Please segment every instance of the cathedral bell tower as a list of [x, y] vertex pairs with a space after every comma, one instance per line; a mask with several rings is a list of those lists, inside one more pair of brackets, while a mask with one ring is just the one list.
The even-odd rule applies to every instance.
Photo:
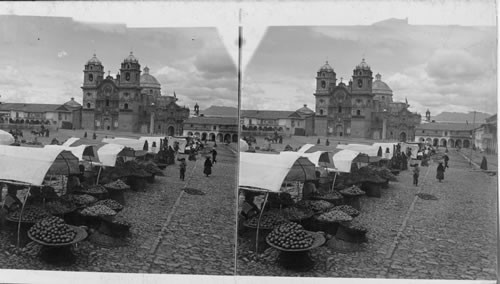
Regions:
[[138, 61], [135, 57], [131, 51], [130, 54], [127, 58], [125, 58], [121, 65], [120, 72], [120, 85], [135, 85], [139, 86], [140, 82], [140, 75], [141, 71], [139, 62]]
[[326, 63], [318, 70], [316, 80], [316, 94], [325, 94], [327, 93], [336, 86], [336, 74], [333, 69], [328, 63], [328, 61], [326, 61]]
[[426, 121], [429, 122], [431, 121], [431, 117], [429, 109], [427, 109], [426, 114]]
[[373, 82], [372, 72], [369, 65], [366, 63], [364, 57], [361, 63], [357, 65], [353, 71], [352, 82], [353, 80], [352, 87], [352, 94], [372, 94], [372, 80]]
[[84, 77], [83, 86], [86, 87], [96, 87], [103, 79], [104, 72], [103, 70], [103, 66], [101, 62], [96, 56], [96, 54], [94, 54], [92, 58], [88, 60], [88, 61], [84, 68]]

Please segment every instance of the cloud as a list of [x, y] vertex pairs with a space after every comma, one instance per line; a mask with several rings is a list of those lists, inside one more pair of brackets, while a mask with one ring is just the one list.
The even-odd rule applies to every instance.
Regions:
[[59, 57], [57, 58], [62, 58], [67, 56], [69, 54], [65, 51], [63, 50], [59, 52], [58, 52], [57, 56]]
[[483, 66], [486, 65], [481, 58], [475, 57], [463, 50], [449, 49], [440, 49], [434, 52], [427, 65], [426, 70], [430, 77], [431, 77], [439, 83], [443, 83], [443, 84], [465, 80], [474, 80], [483, 75], [485, 71]]

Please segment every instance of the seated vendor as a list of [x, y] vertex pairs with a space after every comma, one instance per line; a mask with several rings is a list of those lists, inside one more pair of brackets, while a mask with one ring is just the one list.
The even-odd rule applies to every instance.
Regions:
[[255, 205], [254, 200], [256, 194], [252, 192], [245, 192], [244, 195], [245, 198], [241, 206], [241, 210], [240, 214], [246, 219], [250, 219], [256, 215], [260, 212], [259, 208]]
[[3, 207], [9, 212], [12, 212], [17, 210], [22, 207], [22, 203], [17, 196], [17, 189], [11, 185], [9, 185], [7, 194], [5, 198], [4, 205]]

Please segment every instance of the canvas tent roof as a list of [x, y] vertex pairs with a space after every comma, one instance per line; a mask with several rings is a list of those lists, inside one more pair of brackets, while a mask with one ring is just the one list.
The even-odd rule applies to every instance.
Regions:
[[14, 137], [8, 132], [5, 131], [0, 129], [0, 145], [10, 145], [14, 143], [15, 141]]
[[[362, 144], [346, 144], [348, 145], [342, 144], [338, 144], [337, 148], [345, 150], [350, 150], [366, 154], [366, 155], [374, 157], [378, 155], [377, 154], [379, 148], [378, 146]], [[385, 154], [385, 150], [384, 148], [384, 152]]]
[[284, 151], [279, 153], [281, 154], [279, 155], [297, 155], [297, 156], [306, 158], [316, 166], [314, 167], [320, 167], [320, 163], [327, 164], [331, 164], [332, 162], [331, 157], [330, 159], [331, 154], [325, 151], [318, 151], [311, 153], [302, 153], [290, 151]]
[[[95, 146], [87, 145], [82, 145], [74, 147], [58, 145], [47, 145], [43, 148], [60, 148], [63, 150], [69, 151], [74, 155], [81, 161], [88, 161], [89, 159], [93, 161], [98, 162], [99, 161], [98, 156], [97, 149]], [[86, 158], [83, 157], [88, 157]]]
[[315, 179], [315, 169], [313, 164], [305, 158], [301, 158], [297, 155], [282, 155], [240, 152], [240, 158], [239, 181], [239, 186], [245, 188], [252, 188], [274, 192], [279, 192], [282, 184], [284, 180], [295, 181], [303, 181], [311, 178], [311, 174]]
[[101, 165], [113, 167], [116, 165], [116, 159], [125, 148], [125, 146], [116, 144], [106, 144], [102, 146], [101, 146], [97, 151]]
[[0, 145], [0, 180], [19, 182], [40, 186], [42, 185], [44, 178], [47, 173], [60, 174], [72, 174], [79, 173], [78, 162], [78, 158], [71, 153], [60, 148], [38, 148], [26, 147], [6, 146]]
[[249, 146], [247, 142], [241, 139], [239, 141], [239, 151], [241, 152], [245, 152], [249, 150]]
[[102, 141], [103, 143], [114, 144], [123, 145], [123, 146], [131, 148], [137, 151], [138, 150], [142, 150], [144, 149], [145, 141], [136, 139], [124, 138], [116, 137], [118, 138], [103, 138]]
[[[335, 167], [338, 172], [351, 172], [351, 169], [352, 163], [357, 162], [367, 162], [367, 157], [365, 155], [353, 150], [341, 150], [333, 155], [333, 163]], [[362, 158], [366, 157], [366, 159]]]

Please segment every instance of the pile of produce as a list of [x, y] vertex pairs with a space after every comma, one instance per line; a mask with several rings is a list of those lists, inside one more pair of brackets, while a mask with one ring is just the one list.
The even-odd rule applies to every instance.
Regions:
[[282, 210], [283, 215], [286, 219], [293, 220], [301, 220], [306, 219], [312, 216], [315, 213], [312, 211], [307, 209], [294, 207], [290, 207]]
[[55, 201], [47, 202], [45, 206], [46, 209], [49, 213], [54, 214], [65, 214], [73, 211], [76, 210], [76, 206], [74, 204], [67, 202], [63, 202], [61, 201], [57, 200]]
[[31, 206], [26, 206], [22, 212], [22, 217], [21, 214], [21, 208], [13, 212], [9, 215], [9, 219], [15, 220], [17, 221], [21, 216], [21, 221], [24, 222], [34, 223], [39, 221], [40, 220], [50, 216], [50, 214], [46, 211], [39, 207]]
[[347, 196], [356, 196], [363, 195], [366, 193], [357, 186], [351, 186], [351, 187], [344, 189], [340, 191], [341, 194]]
[[[263, 213], [260, 221], [260, 227], [265, 228], [273, 228], [278, 225], [282, 223], [287, 221], [285, 218], [276, 211], [269, 211]], [[247, 226], [253, 227], [257, 227], [257, 226], [259, 219], [259, 215], [257, 215], [247, 221]]]
[[344, 212], [340, 210], [331, 210], [316, 217], [319, 221], [328, 222], [347, 222], [352, 220], [353, 219], [351, 216]]
[[323, 212], [333, 207], [333, 204], [329, 202], [322, 200], [302, 200], [297, 203], [297, 207], [303, 208], [314, 211], [315, 212]]
[[104, 199], [106, 200], [101, 200], [95, 203], [95, 205], [104, 205], [111, 209], [115, 211], [119, 211], [123, 209], [123, 205], [122, 205], [118, 202], [114, 200], [110, 199]]
[[108, 192], [103, 186], [99, 185], [92, 185], [87, 188], [80, 191], [83, 192], [86, 194], [107, 194]]
[[355, 217], [359, 215], [360, 213], [359, 211], [351, 206], [347, 205], [341, 205], [333, 208], [333, 210], [338, 210], [342, 211], [346, 213], [352, 217]]
[[40, 241], [51, 244], [60, 244], [69, 243], [74, 240], [77, 234], [71, 227], [64, 223], [63, 219], [56, 217], [48, 217], [35, 224], [28, 232], [34, 238]]
[[86, 208], [81, 211], [81, 214], [87, 216], [112, 216], [116, 215], [116, 211], [113, 210], [105, 205], [99, 204], [101, 205], [94, 205]]
[[355, 233], [366, 233], [368, 230], [365, 225], [357, 221], [352, 221], [354, 222], [344, 223], [342, 225], [348, 232]]
[[267, 240], [274, 245], [280, 247], [284, 249], [303, 249], [311, 247], [313, 245], [314, 239], [312, 235], [309, 232], [305, 231], [301, 225], [291, 222], [282, 224], [277, 227], [267, 236]]
[[87, 206], [96, 202], [97, 200], [96, 198], [92, 196], [87, 194], [77, 195], [72, 194], [68, 194], [61, 197], [62, 200], [65, 201], [75, 204], [78, 207]]
[[269, 208], [278, 208], [282, 206], [291, 206], [295, 204], [295, 202], [292, 198], [290, 194], [285, 192], [281, 192], [283, 193], [269, 193], [268, 200], [266, 206], [266, 207], [269, 206]]
[[119, 168], [120, 171], [122, 171], [124, 176], [146, 177], [150, 177], [152, 175], [144, 169], [137, 161], [131, 160], [133, 161], [128, 161], [124, 163], [122, 167]]
[[118, 180], [105, 184], [104, 187], [111, 190], [123, 190], [130, 189], [130, 186], [129, 186], [124, 182], [122, 180], [118, 179]]
[[376, 173], [383, 179], [391, 181], [397, 181], [397, 180], [396, 176], [388, 169], [389, 168], [383, 167], [367, 166], [368, 169]]
[[140, 164], [147, 173], [148, 171], [148, 173], [160, 176], [164, 176], [164, 174], [162, 170], [157, 166], [157, 164], [151, 161], [141, 162]]
[[316, 193], [311, 196], [312, 199], [316, 199], [331, 200], [336, 200], [341, 199], [343, 198], [341, 194], [337, 191], [333, 191], [325, 193]]

